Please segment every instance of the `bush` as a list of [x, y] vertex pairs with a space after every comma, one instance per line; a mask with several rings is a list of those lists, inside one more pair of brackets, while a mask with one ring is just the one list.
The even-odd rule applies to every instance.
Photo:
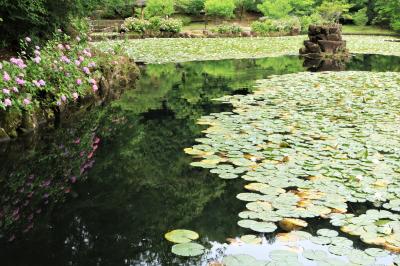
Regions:
[[153, 17], [148, 20], [144, 20], [130, 17], [126, 19], [121, 27], [124, 30], [128, 32], [132, 32], [136, 33], [143, 34], [149, 31], [154, 32], [161, 32], [178, 33], [182, 30], [183, 24], [181, 20], [175, 19], [166, 19], [158, 17]]
[[125, 20], [121, 27], [124, 30], [128, 32], [131, 32], [143, 34], [145, 31], [149, 29], [150, 23], [148, 20], [144, 20], [131, 17], [126, 19]]
[[162, 32], [177, 33], [179, 33], [182, 29], [183, 25], [181, 21], [176, 19], [162, 19], [160, 22], [160, 26], [159, 30]]
[[261, 35], [268, 35], [268, 34], [277, 32], [282, 33], [290, 33], [294, 28], [301, 29], [301, 26], [302, 28], [301, 21], [296, 17], [291, 17], [289, 18], [277, 20], [267, 19], [263, 21], [258, 21], [254, 22], [251, 26], [252, 27], [252, 31], [257, 33]]
[[243, 31], [241, 27], [236, 25], [228, 25], [224, 24], [226, 25], [220, 25], [215, 29], [213, 29], [213, 32], [216, 32], [220, 34], [232, 34], [236, 35], [241, 33]]
[[272, 32], [276, 32], [277, 30], [276, 26], [272, 23], [274, 21], [266, 19], [268, 20], [262, 21], [256, 21], [251, 24], [252, 31], [258, 34], [263, 35], [267, 35]]
[[[39, 106], [44, 107], [54, 107], [63, 105], [69, 102], [76, 101], [78, 98], [97, 91], [97, 87], [95, 79], [98, 74], [96, 70], [97, 61], [93, 56], [90, 50], [86, 47], [86, 43], [78, 37], [77, 40], [71, 40], [69, 36], [62, 34], [56, 34], [54, 39], [48, 42], [42, 49], [38, 46], [35, 46], [33, 55], [29, 57], [25, 56], [17, 58], [12, 58], [8, 61], [3, 61], [0, 65], [0, 87], [3, 89], [0, 92], [0, 109], [6, 110], [29, 111]], [[24, 50], [21, 54], [26, 54], [26, 49], [32, 46], [32, 40], [28, 37], [20, 43]]]

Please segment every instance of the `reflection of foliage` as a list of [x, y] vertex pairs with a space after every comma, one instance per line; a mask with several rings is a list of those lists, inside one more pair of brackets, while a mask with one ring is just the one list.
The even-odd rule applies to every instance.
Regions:
[[[93, 158], [100, 141], [91, 130], [97, 120], [92, 116], [88, 120], [73, 126], [67, 131], [59, 130], [50, 133], [56, 136], [47, 136], [42, 140], [44, 144], [51, 139], [57, 140], [48, 145], [37, 145], [29, 152], [23, 152], [26, 148], [25, 143], [18, 145], [9, 145], [1, 155], [6, 157], [0, 159], [4, 164], [0, 170], [0, 190], [1, 194], [0, 225], [0, 232], [6, 235], [10, 234], [10, 241], [17, 235], [30, 231], [41, 212], [46, 209], [51, 209], [54, 204], [65, 200], [66, 195], [70, 193], [72, 184], [85, 177], [87, 170], [93, 166], [94, 162]], [[20, 154], [26, 155], [21, 158]]]

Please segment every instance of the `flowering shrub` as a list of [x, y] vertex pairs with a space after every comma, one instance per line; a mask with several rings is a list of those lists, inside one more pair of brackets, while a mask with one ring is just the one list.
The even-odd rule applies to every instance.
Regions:
[[293, 17], [289, 18], [272, 20], [274, 19], [267, 19], [264, 21], [256, 21], [252, 23], [251, 28], [252, 26], [252, 31], [262, 35], [267, 35], [270, 33], [276, 32], [283, 33], [288, 33], [292, 31], [293, 29], [298, 28], [296, 29], [301, 29], [302, 25], [300, 19], [296, 17]]
[[178, 33], [182, 30], [183, 24], [181, 20], [177, 19], [167, 19], [156, 17], [154, 17], [149, 20], [144, 20], [130, 17], [125, 20], [121, 27], [124, 31], [128, 32], [132, 32], [141, 34], [145, 33], [149, 31], [156, 32], [161, 32]]
[[182, 21], [177, 19], [161, 19], [160, 26], [159, 30], [163, 32], [177, 33], [181, 32], [183, 25]]
[[220, 34], [238, 34], [242, 32], [243, 31], [241, 27], [236, 25], [220, 25], [215, 29], [212, 30]]
[[133, 18], [134, 17], [130, 17], [126, 19], [122, 25], [121, 28], [127, 32], [142, 33], [143, 33], [149, 28], [150, 24], [148, 20]]
[[[8, 61], [4, 61], [0, 63], [0, 109], [6, 110], [15, 109], [28, 111], [38, 106], [47, 107], [61, 106], [69, 102], [78, 100], [78, 98], [98, 90], [96, 78], [99, 73], [96, 70], [96, 60], [89, 48], [86, 47], [86, 41], [78, 37], [74, 41], [68, 36], [59, 32], [43, 48], [32, 45], [32, 40], [28, 37], [24, 39], [21, 43], [24, 49], [20, 56], [12, 58]], [[26, 51], [33, 50], [33, 54], [28, 56]]]

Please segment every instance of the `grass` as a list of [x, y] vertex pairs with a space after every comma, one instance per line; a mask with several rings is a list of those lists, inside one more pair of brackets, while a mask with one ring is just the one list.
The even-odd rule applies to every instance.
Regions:
[[364, 26], [348, 25], [344, 25], [343, 28], [343, 33], [346, 34], [359, 34], [378, 35], [396, 35], [399, 34], [394, 31], [388, 29], [384, 29], [376, 26]]
[[[253, 38], [199, 38], [191, 39], [185, 38], [167, 39], [142, 39], [123, 41], [105, 41], [94, 43], [95, 46], [104, 51], [108, 51], [117, 46], [121, 46], [125, 48], [130, 57], [139, 62], [152, 63], [158, 63], [181, 62], [228, 59], [258, 58], [288, 55], [297, 55], [306, 36], [296, 36], [294, 37], [275, 37]], [[388, 42], [387, 39], [393, 39], [393, 37], [374, 36], [345, 36], [348, 48], [351, 53], [393, 55], [400, 56], [400, 42]]]

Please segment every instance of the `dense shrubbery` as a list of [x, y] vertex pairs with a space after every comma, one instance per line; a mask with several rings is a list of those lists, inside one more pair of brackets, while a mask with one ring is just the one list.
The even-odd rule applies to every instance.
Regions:
[[273, 19], [267, 19], [263, 21], [257, 21], [252, 23], [252, 31], [260, 35], [268, 35], [272, 33], [277, 33], [286, 34], [291, 32], [296, 29], [300, 31], [302, 26], [300, 21], [299, 18], [295, 17], [290, 17], [292, 18], [280, 19], [271, 20]]
[[[98, 71], [96, 71], [96, 60], [87, 46], [85, 41], [79, 38], [72, 40], [65, 34], [59, 33], [42, 48], [38, 46], [34, 46], [31, 39], [27, 36], [22, 42], [21, 46], [25, 48], [19, 57], [12, 58], [8, 61], [3, 61], [0, 65], [0, 87], [2, 90], [0, 93], [0, 109], [6, 110], [15, 109], [19, 111], [27, 110], [31, 110], [36, 107], [54, 107], [63, 105], [78, 100], [78, 98], [97, 91], [96, 78]], [[28, 56], [26, 51], [33, 46], [33, 55]]]
[[175, 19], [166, 19], [158, 17], [154, 17], [148, 20], [133, 18], [127, 18], [122, 26], [121, 26], [124, 31], [142, 34], [149, 32], [156, 33], [164, 32], [169, 33], [179, 33], [182, 29], [183, 25], [181, 20]]
[[224, 25], [220, 25], [215, 29], [213, 29], [214, 32], [223, 35], [236, 35], [240, 34], [243, 31], [241, 27], [236, 25], [230, 25], [222, 24]]

